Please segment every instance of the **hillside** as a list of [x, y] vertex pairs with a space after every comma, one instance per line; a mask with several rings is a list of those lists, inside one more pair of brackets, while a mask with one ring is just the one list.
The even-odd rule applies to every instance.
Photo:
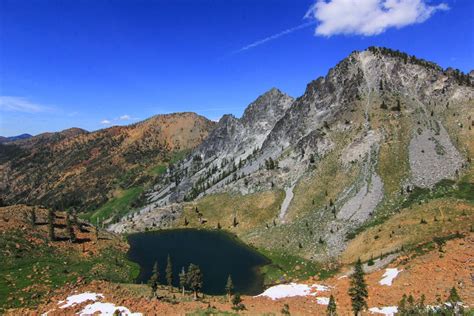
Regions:
[[160, 115], [129, 126], [117, 126], [93, 132], [75, 128], [56, 133], [45, 133], [26, 139], [0, 145], [0, 174], [3, 182], [0, 188], [0, 198], [4, 204], [15, 204], [19, 203], [38, 204], [60, 208], [73, 207], [81, 211], [95, 210], [111, 199], [127, 196], [127, 207], [137, 200], [143, 190], [144, 185], [166, 169], [167, 165], [201, 143], [214, 127], [214, 123], [193, 113], [176, 113], [178, 114]]
[[[92, 280], [103, 279], [115, 282], [132, 282], [138, 273], [138, 267], [127, 260], [125, 256], [128, 246], [125, 240], [118, 236], [100, 230], [80, 221], [72, 225], [76, 238], [75, 242], [69, 242], [65, 212], [56, 212], [54, 223], [56, 240], [52, 241], [48, 238], [48, 209], [20, 205], [0, 207], [0, 259], [2, 263], [0, 270], [0, 313], [4, 313], [6, 309], [11, 308], [35, 306], [50, 296], [53, 290], [74, 284], [84, 284]], [[33, 211], [36, 217], [34, 226], [31, 215]]]
[[[158, 178], [153, 188], [146, 192], [148, 205], [109, 228], [116, 232], [131, 232], [154, 228], [182, 227], [225, 228], [276, 260], [284, 254], [306, 260], [328, 264], [339, 258], [354, 237], [369, 227], [382, 223], [415, 201], [435, 200], [432, 205], [447, 205], [455, 210], [461, 204], [469, 214], [473, 211], [473, 178], [471, 157], [474, 153], [473, 135], [474, 89], [470, 77], [452, 69], [444, 70], [436, 64], [391, 49], [372, 47], [364, 51], [354, 52], [329, 71], [327, 75], [309, 83], [303, 96], [293, 100], [277, 89], [272, 89], [250, 105], [240, 119], [224, 116], [209, 137], [175, 168]], [[436, 232], [430, 232], [424, 237], [430, 240]], [[470, 229], [466, 223], [461, 223], [462, 229]]]

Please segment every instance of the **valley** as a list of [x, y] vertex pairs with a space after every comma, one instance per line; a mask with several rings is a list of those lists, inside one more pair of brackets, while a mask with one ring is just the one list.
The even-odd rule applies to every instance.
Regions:
[[[474, 306], [472, 275], [474, 206], [473, 158], [474, 154], [474, 77], [389, 48], [373, 47], [353, 52], [322, 77], [309, 82], [303, 95], [293, 98], [274, 87], [249, 104], [240, 118], [225, 114], [217, 123], [193, 113], [162, 114], [132, 125], [90, 132], [74, 129], [0, 143], [0, 200], [2, 258], [0, 312], [10, 315], [40, 312], [50, 315], [80, 312], [94, 307], [127, 308], [126, 314], [252, 315], [284, 312], [286, 303], [292, 315], [324, 315], [331, 295], [335, 297], [339, 315], [350, 315], [351, 305], [348, 289], [359, 259], [368, 285], [367, 313], [393, 315], [404, 294], [427, 298], [423, 304], [442, 307], [454, 286], [469, 314]], [[205, 285], [182, 287], [178, 276], [182, 266], [192, 276], [190, 264], [199, 264]], [[232, 274], [236, 291], [242, 294], [241, 302], [232, 303], [225, 289], [227, 275]], [[93, 298], [63, 307], [68, 296], [94, 292]], [[173, 266], [170, 284], [165, 285], [167, 255], [180, 266]], [[152, 266], [155, 260], [159, 265], [155, 291], [146, 283], [153, 278]], [[59, 238], [50, 238], [51, 217]], [[265, 290], [282, 296], [267, 297]]]

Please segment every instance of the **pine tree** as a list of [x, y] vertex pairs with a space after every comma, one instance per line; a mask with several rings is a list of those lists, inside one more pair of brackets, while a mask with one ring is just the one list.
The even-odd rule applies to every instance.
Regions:
[[361, 260], [359, 259], [356, 263], [354, 268], [354, 272], [351, 277], [351, 286], [349, 289], [348, 293], [351, 298], [352, 304], [352, 309], [355, 315], [360, 315], [360, 312], [367, 308], [367, 304], [366, 300], [368, 296], [367, 286], [364, 279], [364, 273]]
[[233, 281], [232, 280], [231, 275], [229, 275], [227, 281], [225, 288], [225, 290], [228, 296], [229, 301], [231, 297], [234, 289]]
[[182, 290], [183, 297], [185, 294], [185, 289], [187, 281], [187, 278], [186, 273], [184, 267], [182, 267], [182, 269], [180, 273], [179, 274], [179, 285]]
[[232, 301], [232, 305], [233, 303], [232, 309], [237, 310], [235, 311], [243, 310], [245, 309], [245, 305], [243, 304], [239, 293], [237, 293], [233, 296]]
[[148, 282], [148, 283], [151, 288], [151, 295], [152, 297], [156, 297], [158, 287], [159, 283], [159, 271], [157, 262], [155, 262], [152, 270], [152, 274]]
[[32, 227], [35, 227], [36, 223], [36, 207], [33, 207], [30, 213], [30, 222]]
[[462, 301], [460, 297], [457, 292], [456, 288], [454, 287], [452, 287], [450, 291], [450, 294], [448, 298], [448, 302], [452, 302], [455, 303], [460, 302]]
[[405, 315], [407, 312], [407, 297], [405, 293], [402, 297], [401, 301], [399, 302], [397, 310], [399, 315]]
[[55, 217], [55, 212], [51, 209], [49, 209], [48, 212], [48, 229], [49, 237], [50, 241], [55, 241], [56, 238], [55, 237], [54, 225]]
[[166, 280], [169, 287], [172, 287], [173, 278], [173, 274], [171, 258], [169, 254], [168, 253], [166, 271]]
[[195, 301], [198, 297], [198, 292], [202, 289], [203, 283], [203, 279], [201, 271], [199, 267], [200, 266], [195, 265], [191, 263], [189, 266], [187, 276], [187, 284], [192, 291], [193, 291]]
[[464, 315], [464, 310], [462, 302], [462, 300], [458, 294], [456, 289], [457, 288], [453, 287], [450, 289], [450, 293], [448, 297], [445, 306], [447, 316], [448, 315]]
[[337, 308], [335, 300], [333, 296], [334, 295], [330, 295], [329, 302], [327, 308], [327, 316], [337, 316], [336, 308], [337, 310]]

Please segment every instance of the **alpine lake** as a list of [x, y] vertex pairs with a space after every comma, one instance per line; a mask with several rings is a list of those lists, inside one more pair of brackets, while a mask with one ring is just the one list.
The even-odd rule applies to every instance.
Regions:
[[179, 274], [184, 266], [185, 271], [191, 263], [198, 265], [203, 275], [203, 292], [212, 295], [220, 295], [225, 294], [225, 286], [228, 276], [231, 275], [234, 285], [234, 291], [247, 295], [256, 295], [262, 293], [264, 289], [263, 275], [259, 272], [259, 268], [270, 263], [270, 260], [232, 235], [218, 230], [213, 231], [194, 229], [175, 229], [168, 230], [138, 233], [129, 235], [128, 240], [130, 247], [128, 254], [129, 259], [139, 264], [140, 268], [140, 273], [137, 280], [138, 283], [147, 283], [152, 273], [153, 264], [157, 262], [160, 274], [160, 283], [165, 284], [165, 272], [168, 254], [171, 258], [173, 270], [173, 285], [179, 287]]

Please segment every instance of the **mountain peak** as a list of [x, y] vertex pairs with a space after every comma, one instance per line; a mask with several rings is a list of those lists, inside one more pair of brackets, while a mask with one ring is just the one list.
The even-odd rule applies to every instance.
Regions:
[[242, 121], [244, 124], [249, 123], [253, 121], [260, 120], [264, 120], [268, 119], [268, 116], [280, 116], [283, 112], [287, 110], [294, 99], [276, 88], [272, 88], [260, 96], [246, 108], [242, 117]]

